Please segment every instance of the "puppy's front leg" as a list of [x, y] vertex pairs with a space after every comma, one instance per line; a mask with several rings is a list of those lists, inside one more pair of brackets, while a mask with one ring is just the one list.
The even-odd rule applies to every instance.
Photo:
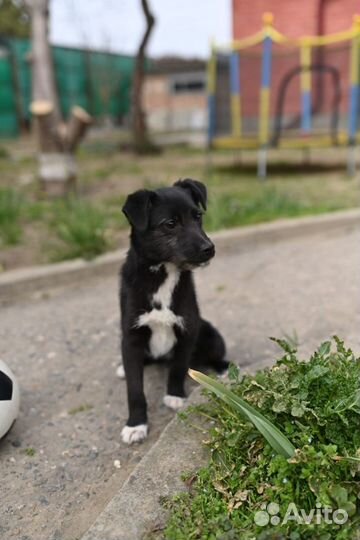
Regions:
[[167, 388], [167, 395], [165, 395], [163, 401], [166, 406], [174, 410], [180, 409], [184, 404], [186, 395], [185, 392], [185, 379], [190, 364], [190, 360], [193, 349], [193, 343], [190, 339], [185, 341], [183, 337], [175, 346], [172, 361], [171, 359]]
[[128, 400], [129, 418], [126, 425], [122, 430], [121, 435], [124, 442], [128, 444], [141, 441], [147, 437], [148, 428], [147, 423], [147, 406], [143, 386], [144, 356], [143, 348], [130, 343], [123, 339], [122, 344], [122, 352], [127, 384], [127, 394]]

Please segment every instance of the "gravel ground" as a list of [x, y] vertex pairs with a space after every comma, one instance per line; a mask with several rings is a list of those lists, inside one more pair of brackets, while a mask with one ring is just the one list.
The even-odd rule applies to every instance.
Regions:
[[[9, 436], [0, 443], [1, 506], [0, 513], [0, 539], [5, 540], [77, 540], [93, 522], [147, 450], [153, 444], [172, 415], [161, 403], [166, 375], [163, 366], [148, 367], [146, 378], [151, 433], [144, 445], [129, 448], [120, 442], [120, 431], [127, 414], [124, 383], [114, 377], [118, 347], [117, 276], [61, 291], [46, 300], [12, 306], [2, 310], [0, 330], [0, 358], [6, 361], [18, 375], [22, 391], [21, 414]], [[322, 341], [335, 333], [346, 339], [347, 344], [360, 353], [360, 230], [352, 229], [345, 233], [321, 235], [238, 250], [216, 258], [208, 268], [197, 273], [198, 290], [203, 314], [221, 328], [227, 340], [230, 359], [250, 370], [270, 362], [276, 357], [277, 349], [267, 336], [297, 335], [302, 353], [307, 354]]]

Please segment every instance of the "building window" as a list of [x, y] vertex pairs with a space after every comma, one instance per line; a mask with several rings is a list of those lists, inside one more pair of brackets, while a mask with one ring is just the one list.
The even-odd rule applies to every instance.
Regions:
[[175, 94], [186, 93], [201, 93], [205, 91], [205, 75], [201, 74], [197, 75], [191, 74], [188, 75], [182, 74], [181, 75], [172, 77], [170, 85], [171, 92]]

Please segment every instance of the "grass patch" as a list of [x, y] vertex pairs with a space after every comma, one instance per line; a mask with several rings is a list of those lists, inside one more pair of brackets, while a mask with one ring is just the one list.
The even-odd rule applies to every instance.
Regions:
[[[337, 163], [315, 162], [306, 163], [302, 162], [280, 161], [271, 161], [268, 166], [268, 178], [271, 182], [272, 175], [283, 177], [295, 180], [301, 175], [322, 174], [320, 173], [344, 172], [344, 163], [339, 162]], [[217, 173], [229, 175], [238, 178], [243, 176], [247, 177], [250, 176], [257, 177], [257, 163], [242, 163], [237, 162], [218, 166], [214, 169]]]
[[24, 209], [24, 213], [27, 220], [31, 222], [31, 221], [38, 222], [42, 222], [46, 221], [48, 216], [51, 211], [52, 203], [45, 201], [36, 201], [28, 202]]
[[106, 163], [90, 172], [89, 173], [88, 171], [86, 175], [87, 179], [101, 181], [105, 180], [113, 174], [117, 172], [118, 171], [118, 167], [114, 164], [106, 164]]
[[[253, 376], [242, 376], [234, 365], [230, 372], [230, 387], [233, 392], [259, 410], [285, 434], [297, 449], [294, 457], [288, 459], [275, 453], [254, 426], [214, 395], [207, 392], [209, 402], [186, 413], [200, 415], [210, 420], [207, 443], [211, 456], [209, 464], [193, 475], [185, 477], [189, 490], [164, 503], [172, 513], [162, 537], [171, 540], [221, 540], [249, 539], [340, 540], [355, 538], [360, 522], [360, 428], [360, 360], [335, 337], [335, 347], [329, 342], [324, 342], [307, 362], [299, 361], [295, 347], [284, 340], [276, 340], [283, 349], [283, 355], [273, 368], [261, 370]], [[296, 517], [295, 506], [300, 519], [285, 519], [286, 513]], [[343, 523], [337, 523], [337, 519], [345, 516], [344, 511], [348, 517]], [[305, 512], [311, 521], [307, 524], [302, 521]], [[340, 508], [342, 513], [334, 514]]]
[[53, 254], [53, 260], [63, 260], [77, 258], [91, 259], [105, 252], [109, 247], [109, 242], [107, 234], [107, 219], [106, 212], [100, 207], [94, 205], [87, 201], [74, 198], [58, 204], [54, 206], [54, 211], [53, 226], [58, 237], [61, 241], [62, 245], [56, 248]]
[[1, 146], [0, 147], [0, 159], [8, 159], [10, 158], [10, 154], [8, 150], [5, 147]]
[[[209, 209], [204, 221], [208, 231], [269, 221], [355, 207], [359, 200], [359, 180], [346, 178], [344, 166], [340, 171], [339, 164], [342, 160], [340, 153], [336, 154], [337, 163], [333, 164], [334, 152], [315, 154], [317, 161], [303, 167], [299, 162], [300, 153], [286, 152], [289, 162], [284, 162], [285, 152], [274, 152], [270, 163], [271, 174], [266, 182], [260, 182], [256, 177], [255, 154], [242, 152], [243, 164], [233, 163], [233, 153], [219, 151], [212, 153], [213, 168], [206, 172], [204, 151], [181, 146], [164, 149], [163, 153], [154, 157], [138, 156], [120, 149], [122, 142], [128, 141], [128, 134], [118, 132], [110, 136], [86, 141], [79, 150], [79, 178], [78, 186], [83, 208], [78, 200], [60, 203], [43, 197], [37, 182], [37, 163], [34, 151], [22, 141], [1, 144], [5, 151], [2, 159], [0, 151], [0, 223], [1, 267], [7, 270], [23, 266], [79, 257], [90, 259], [117, 245], [122, 246], [127, 242], [121, 231], [129, 227], [121, 209], [127, 195], [138, 188], [150, 189], [170, 185], [179, 178], [194, 177], [207, 184], [209, 195]], [[21, 244], [14, 251], [11, 244]]]
[[98, 139], [99, 140], [89, 141], [90, 142], [85, 141], [79, 149], [78, 154], [79, 158], [88, 158], [93, 156], [108, 157], [113, 155], [119, 152], [119, 146], [118, 142], [110, 140], [106, 140]]
[[278, 189], [271, 186], [262, 186], [260, 191], [254, 189], [252, 193], [245, 194], [235, 191], [232, 193], [218, 193], [213, 195], [210, 200], [208, 210], [205, 217], [205, 227], [210, 231], [244, 225], [248, 225], [288, 217], [297, 217], [303, 215], [320, 213], [336, 209], [337, 207], [336, 203], [331, 203], [313, 204], [289, 194], [282, 192]]
[[19, 243], [21, 238], [22, 232], [20, 222], [23, 201], [21, 195], [13, 189], [9, 188], [0, 188], [0, 239], [4, 245], [13, 245]]

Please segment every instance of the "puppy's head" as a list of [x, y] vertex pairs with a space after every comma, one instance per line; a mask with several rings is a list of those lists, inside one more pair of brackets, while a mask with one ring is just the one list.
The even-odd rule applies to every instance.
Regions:
[[153, 264], [170, 262], [183, 269], [199, 266], [209, 261], [215, 255], [215, 249], [213, 244], [202, 229], [202, 213], [206, 210], [207, 194], [205, 185], [195, 180], [186, 179], [177, 181], [172, 187], [153, 190], [140, 190], [128, 196], [123, 210], [132, 228], [132, 241], [136, 251]]

